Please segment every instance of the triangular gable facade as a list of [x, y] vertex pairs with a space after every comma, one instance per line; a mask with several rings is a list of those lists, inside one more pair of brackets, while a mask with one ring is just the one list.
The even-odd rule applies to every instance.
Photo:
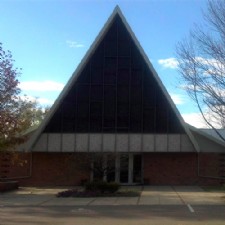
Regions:
[[118, 7], [117, 6], [93, 44], [65, 87], [63, 91], [53, 106], [48, 116], [41, 125], [31, 141], [31, 149], [39, 141], [40, 137], [46, 134], [114, 134], [118, 135], [123, 134], [168, 135], [180, 135], [186, 136], [186, 142], [191, 142], [195, 147], [195, 151], [198, 148], [191, 134], [185, 126], [183, 120], [159, 78]]

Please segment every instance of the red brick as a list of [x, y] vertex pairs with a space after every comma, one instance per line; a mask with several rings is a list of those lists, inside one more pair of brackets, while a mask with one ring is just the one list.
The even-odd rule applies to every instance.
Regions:
[[[217, 185], [221, 183], [221, 179], [216, 179], [212, 177], [220, 177], [220, 162], [221, 156], [218, 154], [208, 153], [200, 154], [198, 159], [198, 153], [143, 153], [143, 176], [145, 184], [156, 185]], [[11, 161], [8, 176], [11, 177], [19, 181], [20, 185], [41, 186], [66, 186], [79, 185], [84, 180], [90, 180], [90, 171], [81, 166], [81, 161], [85, 162], [88, 153], [40, 153], [22, 153], [17, 156], [17, 160]], [[199, 162], [199, 172], [201, 177], [198, 176], [198, 160]], [[3, 156], [3, 154], [0, 154], [0, 163]], [[19, 177], [25, 177], [23, 178], [17, 178]]]

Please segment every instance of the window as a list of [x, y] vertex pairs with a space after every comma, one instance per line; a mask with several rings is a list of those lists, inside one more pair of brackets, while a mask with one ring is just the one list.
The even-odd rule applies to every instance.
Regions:
[[168, 120], [167, 109], [165, 108], [157, 108], [156, 121], [157, 121], [156, 124], [156, 131], [159, 133], [167, 133], [168, 131]]
[[129, 101], [129, 86], [119, 86], [117, 89], [117, 102], [120, 103], [128, 103]]
[[129, 57], [130, 55], [130, 45], [129, 41], [119, 41], [118, 46], [118, 53], [119, 57]]
[[142, 102], [142, 89], [138, 87], [131, 87], [130, 93], [131, 97], [130, 95], [131, 103], [134, 104], [141, 104]]
[[155, 132], [155, 120], [156, 122], [155, 113], [155, 108], [147, 108], [149, 109], [144, 109], [143, 118], [144, 119], [143, 124], [143, 131], [149, 133], [147, 132], [151, 133]]
[[91, 94], [90, 98], [91, 96], [91, 101], [102, 101], [103, 95], [103, 87], [100, 85], [92, 85], [91, 88]]
[[130, 64], [130, 58], [126, 57], [121, 57], [119, 58], [118, 59], [118, 68], [121, 69], [127, 69], [129, 72]]
[[94, 84], [102, 84], [103, 82], [103, 71], [101, 67], [92, 67], [91, 70], [91, 83]]
[[139, 69], [133, 69], [131, 73], [131, 85], [134, 86], [141, 86], [142, 84], [142, 71]]
[[77, 95], [77, 100], [79, 103], [82, 102], [88, 102], [89, 100], [89, 85], [77, 85], [78, 92]]
[[117, 43], [114, 39], [113, 41], [105, 41], [105, 46], [104, 44], [105, 48], [105, 56], [109, 57], [113, 56], [113, 57], [117, 56]]

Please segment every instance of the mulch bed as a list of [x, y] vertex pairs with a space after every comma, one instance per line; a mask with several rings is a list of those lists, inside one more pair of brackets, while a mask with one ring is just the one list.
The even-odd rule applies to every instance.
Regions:
[[81, 198], [90, 197], [136, 197], [140, 196], [140, 192], [138, 191], [118, 191], [114, 193], [103, 193], [99, 191], [83, 191], [75, 189], [71, 189], [69, 190], [63, 191], [56, 194], [57, 197], [83, 197]]

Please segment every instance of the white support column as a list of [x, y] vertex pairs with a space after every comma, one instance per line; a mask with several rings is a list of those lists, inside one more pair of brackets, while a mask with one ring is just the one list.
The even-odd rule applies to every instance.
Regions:
[[131, 153], [129, 153], [129, 159], [128, 174], [128, 184], [132, 184], [133, 182], [133, 154]]
[[118, 154], [116, 155], [115, 164], [115, 182], [120, 183], [120, 154]]
[[91, 164], [91, 168], [92, 168], [90, 172], [90, 181], [92, 182], [94, 178], [94, 174], [93, 170], [94, 164], [92, 159]]
[[105, 153], [103, 156], [103, 166], [104, 172], [103, 177], [103, 181], [107, 181], [107, 170], [106, 172], [107, 164], [107, 156]]

